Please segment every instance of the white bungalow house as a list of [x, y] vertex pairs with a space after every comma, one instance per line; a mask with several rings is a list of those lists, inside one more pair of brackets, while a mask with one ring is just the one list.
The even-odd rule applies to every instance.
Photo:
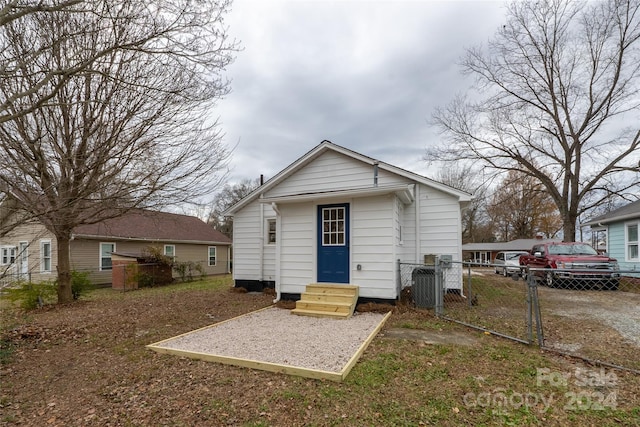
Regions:
[[[450, 256], [452, 260], [462, 261], [461, 211], [471, 199], [471, 195], [427, 178], [355, 152], [327, 141], [323, 141], [229, 209], [225, 214], [233, 216], [234, 285], [251, 289], [260, 289], [264, 286], [275, 286], [277, 296], [301, 294], [309, 283], [347, 283], [358, 285], [360, 297], [378, 299], [398, 299], [401, 289], [398, 261], [421, 264], [427, 254]], [[460, 289], [462, 280], [455, 280], [446, 287]]]

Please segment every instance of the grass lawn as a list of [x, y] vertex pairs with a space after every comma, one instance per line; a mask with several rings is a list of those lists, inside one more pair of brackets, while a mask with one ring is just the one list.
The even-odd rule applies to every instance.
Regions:
[[[429, 425], [452, 426], [513, 425], [640, 426], [640, 376], [591, 366], [441, 320], [426, 311], [397, 307], [381, 335], [374, 340], [343, 383], [307, 379], [159, 354], [144, 348], [148, 344], [270, 305], [274, 296], [231, 292], [231, 277], [226, 277], [122, 293], [109, 289], [95, 290], [78, 302], [67, 306], [50, 306], [26, 312], [2, 302], [0, 337], [0, 425], [121, 426], [165, 425], [176, 426], [296, 426]], [[423, 342], [384, 337], [384, 332], [394, 328], [424, 330], [440, 334], [465, 333], [477, 341], [472, 345], [433, 345]]]

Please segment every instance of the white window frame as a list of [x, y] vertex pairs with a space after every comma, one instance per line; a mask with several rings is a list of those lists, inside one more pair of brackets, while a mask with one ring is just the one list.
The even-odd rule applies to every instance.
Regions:
[[[164, 247], [163, 251], [164, 255], [169, 257], [173, 259], [175, 259], [176, 255], [175, 256], [176, 250], [174, 249], [176, 249], [174, 244], [166, 244], [168, 245], [164, 245]], [[172, 248], [171, 255], [168, 254], [167, 251], [168, 248]]]
[[[266, 238], [267, 244], [272, 245], [276, 244], [277, 238], [277, 223], [275, 218], [271, 218], [273, 219], [267, 219], [267, 226], [266, 228], [267, 234]], [[273, 224], [273, 230], [271, 226], [272, 226]]]
[[[346, 247], [347, 233], [347, 222], [346, 224], [347, 215], [345, 206], [335, 206], [331, 207], [322, 208], [322, 227], [321, 236], [322, 240], [321, 245], [325, 247], [334, 246]], [[335, 213], [335, 218], [332, 217], [332, 213]]]
[[7, 245], [0, 247], [0, 265], [10, 265], [15, 263], [17, 251], [17, 247], [14, 246]]
[[[208, 246], [208, 256], [207, 258], [208, 262], [208, 266], [216, 266], [217, 264], [217, 247], [215, 246]], [[212, 248], [214, 253], [213, 256], [213, 263], [211, 263], [212, 258], [211, 253], [211, 252]]]
[[112, 249], [110, 254], [116, 251], [116, 243], [114, 242], [100, 242], [99, 249], [99, 271], [108, 271], [112, 270], [112, 266], [111, 264], [108, 268], [104, 268], [102, 262], [103, 258], [107, 258], [103, 255], [103, 245], [112, 245]]
[[[632, 222], [628, 222], [624, 224], [625, 247], [624, 248], [625, 254], [625, 258], [626, 262], [640, 262], [640, 221], [636, 221]], [[629, 228], [634, 226], [636, 227], [636, 240], [629, 240]], [[630, 256], [631, 248], [631, 247], [635, 246], [637, 255], [634, 259]]]
[[[40, 240], [40, 273], [51, 273], [52, 269], [52, 245], [51, 240], [47, 239], [48, 240]], [[45, 252], [44, 248], [47, 244], [49, 248], [48, 256], [45, 256]], [[47, 266], [47, 259], [48, 261], [48, 269]]]

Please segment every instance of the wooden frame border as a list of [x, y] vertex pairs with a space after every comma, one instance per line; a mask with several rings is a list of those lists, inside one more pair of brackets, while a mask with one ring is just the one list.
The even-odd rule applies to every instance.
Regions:
[[162, 344], [172, 340], [201, 330], [208, 329], [227, 322], [241, 318], [247, 315], [268, 309], [274, 306], [269, 306], [264, 308], [197, 329], [192, 331], [150, 344], [146, 346], [149, 349], [162, 354], [171, 354], [189, 358], [202, 360], [224, 364], [261, 370], [277, 373], [281, 373], [315, 379], [324, 379], [339, 382], [344, 380], [368, 346], [383, 327], [387, 320], [391, 316], [391, 312], [388, 312], [360, 346], [340, 372], [336, 372], [312, 369], [249, 359], [245, 359], [192, 351], [173, 349], [165, 347], [161, 347]]

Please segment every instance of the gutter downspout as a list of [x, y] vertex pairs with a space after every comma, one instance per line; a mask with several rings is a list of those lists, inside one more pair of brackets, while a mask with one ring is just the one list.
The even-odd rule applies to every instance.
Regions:
[[[259, 278], [261, 285], [264, 279], [264, 238], [265, 234], [264, 213], [264, 208], [262, 204], [259, 204], [260, 208], [260, 235], [259, 242], [260, 240], [259, 251], [259, 259], [260, 263], [259, 272]], [[261, 194], [259, 198], [263, 198], [263, 194]]]
[[373, 185], [374, 187], [378, 187], [378, 183], [379, 167], [379, 162], [377, 161], [376, 160], [373, 164], [373, 171], [374, 175], [373, 180]]
[[272, 202], [271, 206], [276, 215], [276, 276], [275, 285], [276, 297], [273, 301], [274, 304], [281, 300], [280, 280], [280, 241], [281, 243], [280, 234], [280, 230], [281, 228], [279, 219], [281, 219], [281, 214], [276, 203]]
[[422, 262], [420, 260], [421, 246], [421, 223], [420, 219], [421, 209], [421, 200], [420, 187], [418, 184], [415, 188], [415, 250], [415, 261], [418, 265]]

